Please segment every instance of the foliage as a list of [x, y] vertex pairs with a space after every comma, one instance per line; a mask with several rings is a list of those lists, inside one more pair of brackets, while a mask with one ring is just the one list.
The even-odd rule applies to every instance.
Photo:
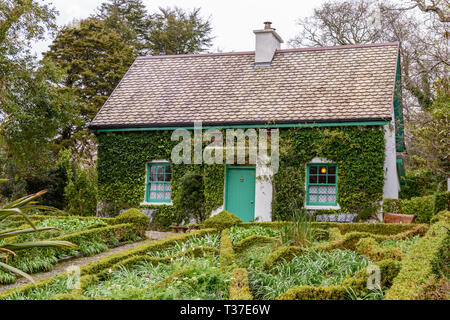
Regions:
[[150, 30], [152, 23], [151, 19], [148, 14], [144, 4], [141, 0], [109, 0], [100, 5], [95, 16], [105, 22], [105, 25], [109, 28], [115, 30], [128, 43], [133, 44], [139, 55], [145, 55], [151, 53], [148, 44], [148, 30]]
[[257, 227], [244, 228], [240, 226], [235, 226], [230, 228], [230, 236], [232, 240], [233, 244], [234, 244], [251, 236], [259, 235], [260, 236], [275, 237], [279, 235], [279, 232], [273, 229], [265, 227], [255, 226]]
[[385, 212], [404, 214], [417, 215], [416, 222], [419, 223], [429, 223], [434, 216], [441, 211], [450, 209], [450, 191], [422, 197], [414, 197], [410, 199], [384, 199], [383, 210]]
[[448, 258], [448, 250], [440, 250], [448, 243], [449, 231], [449, 221], [450, 213], [447, 211], [440, 215], [440, 219], [436, 223], [432, 224], [426, 235], [411, 247], [409, 253], [403, 258], [401, 271], [395, 279], [391, 289], [387, 293], [386, 299], [391, 300], [411, 300], [418, 299], [422, 290], [421, 286], [425, 284], [431, 275], [436, 275], [439, 271], [440, 262]]
[[312, 217], [305, 212], [307, 211], [296, 211], [293, 217], [293, 222], [288, 224], [283, 225], [280, 230], [282, 243], [285, 245], [293, 245], [301, 247], [306, 247], [310, 246], [315, 236], [316, 230], [312, 226]]
[[253, 298], [250, 291], [248, 279], [248, 274], [246, 268], [238, 268], [233, 271], [232, 279], [232, 283], [230, 289], [230, 295], [229, 300], [252, 300]]
[[70, 162], [71, 154], [70, 150], [63, 150], [60, 154], [60, 161], [65, 162], [64, 166], [66, 169], [67, 182], [64, 191], [64, 196], [67, 204], [65, 209], [70, 215], [89, 216], [93, 216], [96, 214], [97, 204], [97, 176], [95, 168], [91, 167], [84, 168], [75, 162], [73, 163]]
[[273, 181], [275, 194], [273, 203], [272, 215], [274, 220], [289, 220], [295, 210], [303, 208], [305, 201], [304, 188], [305, 184], [306, 166], [314, 157], [326, 158], [338, 165], [339, 177], [337, 200], [343, 213], [361, 213], [368, 208], [377, 208], [383, 196], [385, 148], [384, 131], [379, 127], [341, 127], [339, 128], [319, 129], [294, 128], [280, 131], [280, 168]]
[[260, 270], [254, 270], [250, 271], [250, 282], [253, 289], [255, 298], [262, 299], [274, 299], [294, 286], [308, 285], [317, 286], [327, 286], [339, 284], [348, 276], [353, 275], [358, 271], [365, 268], [368, 264], [367, 259], [361, 257], [352, 251], [344, 250], [335, 250], [335, 251], [323, 253], [310, 252], [296, 257], [288, 263], [279, 264], [274, 267], [270, 273], [264, 272]]
[[5, 263], [0, 262], [0, 268], [24, 277], [33, 282], [35, 281], [27, 274], [21, 270], [8, 264], [9, 255], [17, 256], [16, 251], [21, 251], [36, 248], [47, 248], [62, 247], [72, 249], [78, 248], [77, 246], [70, 242], [62, 240], [44, 241], [35, 241], [20, 243], [3, 242], [2, 240], [15, 237], [26, 234], [50, 230], [59, 230], [52, 227], [39, 228], [39, 230], [28, 216], [27, 212], [38, 209], [53, 209], [37, 205], [35, 199], [39, 197], [47, 191], [42, 191], [42, 192], [24, 197], [8, 204], [1, 209], [0, 210], [0, 221], [2, 221], [13, 215], [19, 215], [23, 216], [31, 228], [27, 229], [13, 230], [8, 230], [8, 229], [0, 231], [0, 250], [4, 255], [0, 257], [0, 258], [5, 259]]
[[182, 210], [186, 213], [188, 218], [193, 218], [200, 222], [204, 220], [205, 216], [204, 207], [204, 192], [203, 177], [197, 173], [187, 172], [180, 180], [180, 184], [179, 203]]
[[144, 236], [145, 234], [145, 230], [146, 232], [149, 228], [149, 217], [137, 209], [130, 209], [117, 216], [114, 220], [116, 224], [131, 224], [135, 227], [137, 235]]
[[203, 226], [206, 228], [215, 228], [219, 230], [224, 230], [222, 229], [230, 228], [239, 224], [242, 223], [242, 220], [233, 214], [225, 210], [222, 211], [216, 215], [204, 221]]
[[399, 199], [410, 199], [414, 197], [420, 197], [432, 194], [438, 189], [438, 182], [436, 181], [436, 177], [429, 169], [425, 168], [418, 168], [418, 169], [406, 171], [405, 181], [406, 185], [401, 187], [399, 194]]
[[152, 21], [152, 25], [149, 32], [148, 46], [153, 55], [159, 55], [163, 54], [168, 55], [180, 54], [197, 53], [204, 51], [211, 46], [212, 38], [210, 35], [212, 28], [209, 21], [203, 19], [200, 15], [200, 9], [194, 9], [189, 13], [178, 7], [173, 8], [160, 8], [159, 11], [151, 16]]
[[229, 229], [225, 229], [221, 231], [220, 253], [220, 265], [222, 269], [227, 270], [225, 269], [232, 267], [235, 262], [235, 257], [232, 243], [229, 232]]

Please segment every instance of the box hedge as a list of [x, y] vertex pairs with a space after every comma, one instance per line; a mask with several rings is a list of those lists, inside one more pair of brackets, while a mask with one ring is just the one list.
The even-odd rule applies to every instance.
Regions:
[[386, 299], [393, 300], [414, 300], [419, 298], [422, 292], [424, 286], [431, 276], [435, 275], [439, 272], [439, 268], [443, 266], [443, 261], [448, 261], [449, 226], [450, 218], [450, 212], [446, 211], [441, 214], [439, 219], [436, 223], [432, 224], [427, 234], [411, 247], [408, 254], [403, 258], [401, 271], [398, 276], [394, 281], [392, 288], [387, 293]]

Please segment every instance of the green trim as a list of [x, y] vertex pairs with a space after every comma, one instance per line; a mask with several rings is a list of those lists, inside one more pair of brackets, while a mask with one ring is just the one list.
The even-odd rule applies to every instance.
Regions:
[[397, 70], [394, 91], [394, 102], [393, 109], [394, 107], [395, 127], [396, 149], [397, 152], [405, 152], [404, 133], [403, 107], [402, 104], [402, 86], [401, 81], [402, 83], [401, 72], [401, 67], [400, 54], [399, 56], [397, 66]]
[[[338, 182], [338, 167], [336, 164], [320, 163], [312, 163], [307, 165], [307, 169], [306, 182], [307, 182], [306, 189], [306, 205], [311, 206], [337, 206]], [[309, 193], [310, 187], [310, 167], [317, 167], [318, 169], [321, 167], [327, 167], [327, 172], [325, 176], [326, 180], [326, 183], [319, 183], [318, 179], [316, 183], [312, 183], [313, 186], [321, 187], [325, 186], [327, 187], [331, 186], [336, 188], [335, 197], [336, 195], [336, 202], [314, 202], [310, 201], [310, 191]], [[330, 167], [336, 168], [336, 173], [334, 174], [336, 178], [334, 184], [328, 182], [328, 173]], [[319, 177], [319, 173], [318, 171], [317, 177]], [[327, 192], [327, 196], [331, 194]], [[317, 195], [321, 195], [318, 192]]]
[[[150, 196], [150, 191], [151, 191], [149, 187], [150, 185], [150, 170], [152, 166], [162, 166], [166, 167], [167, 166], [171, 166], [171, 164], [170, 163], [162, 162], [152, 162], [147, 164], [146, 180], [146, 184], [145, 189], [146, 189], [145, 198], [146, 203], [160, 203], [167, 204], [165, 203], [170, 203], [173, 201], [169, 198], [168, 200], [167, 198], [163, 199], [151, 199]], [[161, 183], [168, 184], [172, 183], [170, 182], [165, 182], [161, 181]], [[166, 192], [165, 191], [167, 190], [164, 190], [164, 197]]]
[[396, 161], [397, 173], [400, 183], [401, 186], [405, 186], [407, 185], [406, 180], [406, 175], [405, 171], [404, 162], [402, 158], [397, 158]]
[[[317, 123], [283, 124], [272, 124], [250, 125], [242, 125], [220, 126], [206, 126], [202, 127], [203, 130], [214, 129], [237, 129], [268, 128], [266, 129], [275, 128], [292, 128], [299, 127], [303, 128], [322, 127], [334, 127], [357, 126], [379, 126], [388, 125], [390, 121], [373, 121], [369, 122], [352, 122], [330, 123]], [[192, 130], [196, 129], [192, 126], [193, 127], [158, 127], [136, 128], [122, 128], [100, 129], [95, 129], [95, 131], [99, 133], [116, 132], [131, 132], [152, 131], [156, 131], [175, 130], [179, 129]]]

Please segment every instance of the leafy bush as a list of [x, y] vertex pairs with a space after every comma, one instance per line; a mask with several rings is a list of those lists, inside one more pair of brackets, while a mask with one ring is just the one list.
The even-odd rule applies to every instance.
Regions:
[[450, 191], [422, 197], [414, 197], [410, 199], [384, 199], [383, 211], [391, 213], [417, 215], [416, 222], [419, 223], [429, 223], [434, 215], [444, 210], [450, 210]]
[[228, 211], [224, 210], [223, 211], [216, 215], [212, 217], [205, 220], [203, 224], [204, 228], [214, 228], [220, 230], [230, 228], [239, 224], [242, 223], [242, 220], [233, 214]]
[[229, 300], [252, 300], [253, 298], [250, 291], [249, 286], [247, 269], [243, 268], [238, 268], [233, 271], [232, 279], [232, 283], [230, 289], [230, 295]]
[[442, 249], [448, 244], [449, 232], [450, 212], [446, 212], [441, 215], [437, 223], [432, 224], [427, 234], [411, 247], [409, 253], [402, 259], [402, 268], [399, 274], [395, 279], [392, 287], [386, 295], [386, 299], [395, 300], [411, 300], [418, 299], [421, 293], [422, 287], [428, 280], [429, 278], [437, 273], [441, 262], [448, 258], [448, 251]]
[[135, 227], [137, 235], [144, 236], [145, 234], [145, 230], [146, 232], [149, 228], [150, 224], [149, 217], [137, 209], [129, 209], [118, 216], [114, 219], [116, 224], [124, 224], [128, 223], [133, 225]]
[[189, 172], [184, 175], [180, 181], [179, 203], [187, 218], [195, 218], [199, 222], [205, 220], [204, 195], [203, 177], [198, 174]]

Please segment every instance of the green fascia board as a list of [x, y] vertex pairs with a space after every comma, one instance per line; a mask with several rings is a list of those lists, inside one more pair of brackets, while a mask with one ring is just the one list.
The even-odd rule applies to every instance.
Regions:
[[406, 186], [406, 175], [405, 171], [404, 162], [402, 158], [397, 158], [396, 160], [397, 172], [401, 187], [402, 186]]
[[[209, 126], [204, 126], [201, 128], [205, 130], [212, 129], [271, 129], [294, 128], [298, 127], [301, 128], [324, 127], [331, 127], [354, 126], [382, 126], [387, 125], [391, 122], [387, 121], [370, 121], [368, 122], [349, 122], [327, 123], [310, 123], [288, 124], [269, 124], [251, 125]], [[191, 130], [195, 130], [195, 127], [157, 127], [135, 128], [117, 128], [97, 129], [93, 130], [98, 133], [117, 132], [131, 132], [154, 131], [167, 131], [180, 129]]]

